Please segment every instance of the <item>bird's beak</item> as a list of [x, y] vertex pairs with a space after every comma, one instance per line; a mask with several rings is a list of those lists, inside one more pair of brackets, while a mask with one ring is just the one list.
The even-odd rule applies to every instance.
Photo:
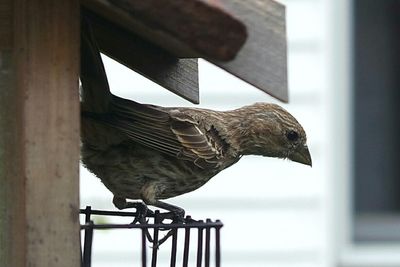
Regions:
[[308, 149], [307, 145], [303, 145], [305, 146], [299, 146], [288, 158], [293, 161], [307, 165], [312, 166], [312, 161], [310, 153]]

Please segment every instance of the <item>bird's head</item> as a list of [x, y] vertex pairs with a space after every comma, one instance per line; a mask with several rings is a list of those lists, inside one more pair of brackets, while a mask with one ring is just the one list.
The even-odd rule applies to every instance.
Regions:
[[242, 134], [241, 149], [244, 154], [250, 154], [281, 158], [286, 158], [291, 160], [297, 162], [311, 166], [312, 164], [311, 156], [308, 149], [306, 141], [306, 134], [302, 127], [298, 122], [291, 114], [281, 107], [275, 104], [263, 103], [257, 103], [252, 105], [241, 108], [241, 111], [246, 114], [240, 123]]

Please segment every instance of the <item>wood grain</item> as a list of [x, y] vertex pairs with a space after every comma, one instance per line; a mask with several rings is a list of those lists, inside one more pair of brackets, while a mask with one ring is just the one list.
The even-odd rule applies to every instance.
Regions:
[[0, 227], [1, 231], [0, 238], [0, 266], [25, 266], [26, 260], [26, 253], [22, 248], [26, 248], [25, 227], [26, 218], [25, 213], [25, 197], [24, 174], [22, 170], [23, 162], [22, 150], [20, 148], [22, 136], [22, 109], [20, 104], [21, 94], [15, 87], [12, 38], [13, 34], [12, 22], [14, 17], [12, 12], [13, 8], [13, 2], [9, 0], [0, 2], [0, 101], [0, 204]]
[[248, 39], [233, 61], [227, 62], [220, 62], [210, 59], [213, 63], [284, 102], [288, 102], [287, 60], [285, 10], [284, 6], [272, 0], [202, 0], [207, 2], [211, 2], [217, 5], [231, 13], [244, 22], [248, 31]]
[[238, 20], [229, 13], [209, 3], [199, 0], [181, 0], [167, 1], [151, 0], [141, 1], [119, 0], [81, 0], [82, 4], [90, 10], [100, 15], [115, 24], [142, 37], [144, 39], [163, 48], [178, 57], [189, 57], [193, 58], [204, 57], [221, 61], [225, 61], [233, 59], [245, 41], [247, 36], [246, 28], [242, 22]]
[[144, 40], [135, 34], [124, 29], [106, 20], [91, 12], [85, 10], [83, 13], [86, 19], [90, 22], [96, 39], [101, 52], [148, 78], [174, 93], [194, 103], [199, 103], [199, 98], [198, 65], [197, 59], [179, 59], [169, 53], [161, 48]]
[[13, 83], [13, 78], [12, 49], [0, 49], [0, 130], [0, 169], [0, 227], [1, 231], [0, 238], [0, 266], [24, 266], [25, 256], [24, 251], [19, 249], [25, 247], [25, 235], [20, 232], [25, 226], [24, 201], [24, 194], [25, 190], [23, 177], [23, 173], [20, 168], [22, 165], [22, 154], [19, 148], [21, 137], [20, 123], [22, 119], [21, 109], [18, 105], [19, 97], [18, 91], [14, 90]]
[[8, 48], [11, 46], [12, 42], [12, 15], [11, 17], [12, 11], [12, 5], [13, 1], [11, 0], [3, 0], [1, 1], [0, 2], [0, 49], [3, 48]]
[[0, 146], [2, 151], [1, 178], [0, 214], [2, 231], [1, 240], [1, 254], [0, 265], [17, 267], [28, 266], [63, 266], [68, 267], [80, 265], [79, 234], [79, 106], [78, 84], [79, 62], [79, 1], [33, 0], [29, 1], [15, 0], [13, 4], [13, 45], [10, 51], [2, 50], [0, 54], [1, 114]]

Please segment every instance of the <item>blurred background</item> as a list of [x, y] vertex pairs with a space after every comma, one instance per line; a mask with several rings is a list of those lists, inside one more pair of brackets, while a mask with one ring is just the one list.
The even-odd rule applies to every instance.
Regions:
[[[198, 219], [220, 219], [225, 225], [222, 230], [222, 265], [230, 267], [242, 266], [313, 267], [400, 266], [400, 161], [397, 151], [400, 147], [399, 129], [400, 121], [400, 108], [397, 104], [400, 92], [400, 0], [287, 0], [282, 2], [287, 8], [288, 63], [290, 103], [285, 105], [205, 61], [200, 60], [200, 107], [222, 110], [231, 109], [261, 101], [278, 103], [291, 112], [305, 128], [313, 161], [313, 168], [283, 160], [249, 156], [242, 158], [239, 163], [222, 172], [197, 191], [168, 200], [173, 204], [184, 207], [187, 213]], [[103, 56], [111, 88], [114, 94], [140, 102], [168, 106], [194, 106], [184, 100], [110, 59]], [[131, 232], [121, 231], [95, 233], [93, 266], [134, 266], [135, 255], [131, 252], [139, 243]], [[111, 194], [99, 180], [81, 167], [81, 206], [91, 205], [95, 209], [114, 209]]]

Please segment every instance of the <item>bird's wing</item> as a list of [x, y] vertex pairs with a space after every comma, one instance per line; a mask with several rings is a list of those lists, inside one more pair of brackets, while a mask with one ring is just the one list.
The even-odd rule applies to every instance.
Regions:
[[114, 96], [110, 108], [111, 113], [106, 122], [111, 126], [118, 129], [125, 134], [131, 139], [143, 145], [159, 151], [168, 155], [187, 160], [191, 160], [196, 165], [201, 168], [210, 168], [217, 167], [219, 163], [220, 152], [200, 129], [196, 121], [189, 116], [182, 113], [177, 110], [163, 110], [159, 107], [141, 104], [125, 99]]

